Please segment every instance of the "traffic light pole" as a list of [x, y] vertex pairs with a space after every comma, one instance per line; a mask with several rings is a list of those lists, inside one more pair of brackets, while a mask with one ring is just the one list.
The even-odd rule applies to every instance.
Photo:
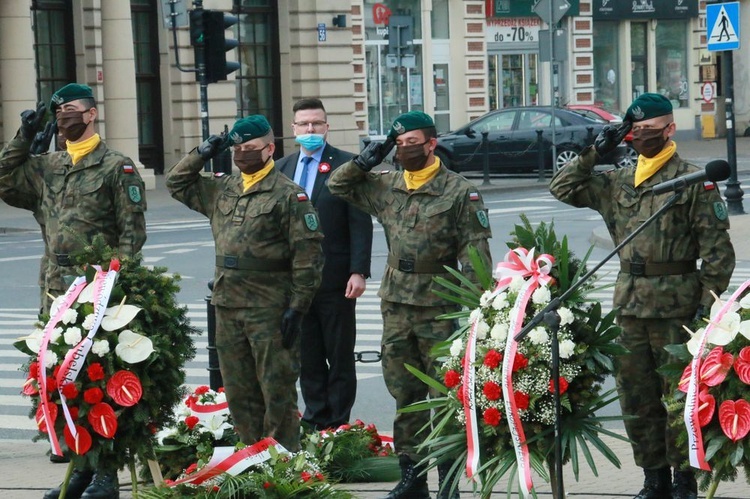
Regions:
[[736, 144], [734, 106], [733, 104], [734, 94], [733, 50], [727, 50], [723, 52], [722, 66], [726, 106], [727, 128], [727, 159], [730, 166], [730, 176], [726, 183], [725, 194], [727, 205], [727, 210], [730, 215], [744, 214], [743, 199], [743, 192], [738, 181], [737, 170]]

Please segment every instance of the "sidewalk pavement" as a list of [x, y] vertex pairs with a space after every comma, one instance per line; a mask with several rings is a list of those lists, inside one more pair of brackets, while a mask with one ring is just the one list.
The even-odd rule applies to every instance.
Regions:
[[[46, 455], [49, 445], [45, 442], [34, 443], [26, 440], [0, 440], [0, 467], [5, 470], [5, 477], [0, 486], [0, 496], [15, 499], [40, 498], [47, 489], [56, 486], [63, 478], [67, 465], [50, 463]], [[639, 491], [643, 480], [642, 472], [633, 463], [632, 452], [629, 445], [618, 440], [604, 437], [621, 461], [620, 470], [598, 455], [593, 456], [598, 469], [598, 477], [591, 471], [582, 458], [579, 480], [574, 479], [570, 464], [565, 467], [565, 487], [567, 496], [600, 499], [632, 497]], [[726, 142], [721, 140], [678, 142], [678, 152], [683, 157], [701, 166], [712, 159], [726, 158]], [[482, 178], [472, 179], [482, 192], [517, 191], [546, 189], [549, 179], [542, 182], [527, 178], [493, 178], [489, 186], [482, 186]], [[16, 231], [39, 231], [38, 227], [28, 212], [0, 204], [0, 234]], [[746, 244], [750, 239], [750, 215], [731, 216], [731, 234], [738, 260], [750, 260]], [[395, 483], [340, 484], [358, 498], [369, 499], [384, 497]], [[161, 207], [174, 202], [164, 188], [164, 176], [157, 176], [156, 189], [147, 193], [149, 220], [158, 216]], [[715, 497], [726, 499], [750, 498], [742, 471], [737, 481], [721, 484]], [[750, 138], [737, 137], [737, 155], [738, 171], [750, 171]], [[594, 229], [591, 237], [592, 243], [604, 247], [613, 245], [603, 225]], [[127, 470], [120, 473], [121, 499], [133, 498], [130, 475]], [[551, 487], [536, 477], [535, 483], [539, 497], [552, 497]], [[430, 487], [434, 495], [437, 489], [437, 477], [434, 471], [429, 476]], [[471, 485], [466, 482], [461, 488], [464, 497], [470, 497]], [[506, 493], [507, 481], [496, 488], [497, 495]], [[750, 210], [750, 203], [745, 202], [746, 210]]]

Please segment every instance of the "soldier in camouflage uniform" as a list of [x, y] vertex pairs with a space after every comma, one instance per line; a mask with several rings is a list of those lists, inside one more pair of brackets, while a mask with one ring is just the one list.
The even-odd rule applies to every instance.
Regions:
[[[444, 267], [460, 268], [466, 276], [476, 281], [468, 256], [468, 247], [475, 246], [488, 266], [491, 262], [488, 240], [491, 236], [488, 216], [477, 188], [460, 176], [446, 169], [434, 154], [437, 143], [434, 121], [422, 112], [409, 112], [397, 118], [387, 141], [391, 146], [372, 142], [361, 154], [332, 173], [328, 185], [330, 192], [377, 218], [384, 228], [389, 248], [387, 263], [379, 293], [384, 324], [382, 343], [382, 360], [384, 380], [399, 409], [426, 398], [428, 394], [427, 386], [406, 370], [404, 365], [409, 364], [426, 373], [435, 374], [435, 364], [429, 352], [436, 343], [446, 340], [455, 330], [455, 322], [435, 319], [439, 315], [456, 311], [458, 307], [432, 292], [443, 289], [433, 281], [435, 276], [452, 279]], [[387, 497], [417, 499], [429, 496], [425, 477], [414, 464], [423, 457], [416, 450], [421, 440], [416, 434], [431, 419], [428, 411], [397, 414], [394, 423], [394, 443], [400, 456], [402, 480]], [[396, 157], [406, 172], [370, 172], [388, 153], [394, 141], [398, 146]]]
[[[640, 499], [696, 498], [697, 490], [692, 471], [684, 469], [688, 449], [675, 447], [666, 411], [661, 400], [669, 386], [656, 369], [669, 361], [664, 345], [683, 343], [689, 339], [681, 326], [706, 313], [714, 300], [710, 292], [720, 295], [727, 287], [735, 264], [734, 251], [727, 232], [729, 225], [726, 208], [715, 183], [707, 182], [686, 187], [673, 206], [619, 252], [621, 269], [616, 282], [613, 304], [619, 308], [618, 323], [623, 329], [621, 342], [630, 352], [619, 359], [617, 382], [623, 414], [636, 417], [625, 421], [626, 430], [632, 442], [636, 464], [643, 469], [646, 477], [644, 488], [636, 497]], [[627, 111], [625, 124], [618, 128], [607, 128], [597, 138], [594, 146], [584, 150], [579, 157], [557, 173], [550, 186], [552, 194], [565, 203], [597, 210], [602, 216], [614, 242], [618, 244], [664, 204], [672, 193], [653, 195], [652, 188], [657, 184], [698, 171], [697, 167], [682, 160], [676, 153], [676, 145], [672, 140], [675, 130], [670, 102], [659, 94], [646, 93], [637, 98]], [[601, 174], [593, 172], [596, 157], [604, 155], [615, 148], [633, 124], [633, 146], [640, 154], [636, 168], [614, 170]], [[669, 466], [675, 469], [673, 484]], [[700, 258], [702, 262], [698, 269], [695, 261]]]
[[[61, 132], [66, 139], [67, 151], [30, 156], [30, 147], [44, 120], [46, 106], [41, 102], [35, 110], [23, 111], [20, 130], [0, 153], [0, 191], [11, 191], [27, 199], [23, 207], [33, 211], [46, 236], [48, 265], [45, 282], [47, 294], [53, 296], [62, 295], [67, 289], [66, 277], [74, 273], [70, 254], [79, 251], [97, 235], [102, 235], [106, 243], [119, 251], [121, 256], [132, 256], [140, 251], [146, 239], [144, 214], [146, 205], [143, 181], [129, 158], [109, 148], [95, 131], [94, 126], [98, 113], [91, 89], [87, 85], [68, 84], [53, 94], [50, 106]], [[105, 462], [96, 470], [74, 470], [66, 497], [90, 499], [119, 497], [116, 469], [107, 469]], [[60, 493], [59, 487], [45, 493], [45, 499], [56, 499]]]
[[[320, 284], [323, 261], [321, 242], [323, 238], [316, 212], [303, 189], [273, 167], [274, 135], [264, 116], [254, 115], [237, 121], [228, 137], [211, 136], [170, 170], [165, 181], [173, 198], [209, 218], [216, 246], [216, 263], [212, 302], [216, 309], [216, 344], [225, 391], [236, 430], [244, 444], [252, 444], [264, 437], [271, 436], [290, 451], [299, 449], [299, 417], [295, 384], [299, 376], [300, 357], [298, 336], [303, 316], [307, 311]], [[234, 161], [242, 173], [241, 177], [221, 174], [202, 176], [203, 164], [230, 144], [234, 144]]]

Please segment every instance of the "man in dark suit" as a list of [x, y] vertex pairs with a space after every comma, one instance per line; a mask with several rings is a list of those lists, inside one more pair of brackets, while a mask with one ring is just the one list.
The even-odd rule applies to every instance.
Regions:
[[301, 365], [300, 384], [305, 406], [303, 421], [315, 429], [334, 428], [349, 421], [351, 409], [355, 401], [357, 384], [354, 351], [356, 333], [355, 300], [365, 292], [365, 280], [370, 274], [372, 235], [372, 217], [331, 195], [327, 186], [327, 179], [332, 171], [352, 158], [352, 154], [335, 148], [326, 142], [329, 127], [326, 112], [319, 98], [299, 100], [293, 107], [294, 116], [293, 129], [300, 150], [277, 161], [276, 167], [305, 189], [318, 213], [324, 237], [322, 246], [325, 260], [321, 285], [303, 322], [301, 338]]

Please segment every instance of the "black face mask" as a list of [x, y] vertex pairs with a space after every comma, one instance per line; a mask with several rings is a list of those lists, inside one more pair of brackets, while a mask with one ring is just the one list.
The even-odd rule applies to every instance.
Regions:
[[657, 155], [663, 148], [668, 139], [664, 138], [663, 133], [669, 125], [662, 128], [658, 128], [640, 129], [633, 132], [632, 147], [640, 154], [648, 158], [651, 158]]
[[57, 125], [62, 135], [69, 141], [74, 142], [82, 136], [89, 125], [83, 121], [83, 114], [89, 111], [62, 111], [57, 116]]
[[405, 171], [417, 171], [423, 169], [426, 165], [428, 154], [424, 152], [424, 145], [430, 142], [428, 140], [420, 144], [413, 144], [398, 146], [396, 154], [396, 158]]
[[234, 153], [234, 162], [243, 173], [255, 173], [264, 167], [267, 160], [263, 160], [262, 153], [267, 146], [260, 149], [254, 150], [236, 150]]

